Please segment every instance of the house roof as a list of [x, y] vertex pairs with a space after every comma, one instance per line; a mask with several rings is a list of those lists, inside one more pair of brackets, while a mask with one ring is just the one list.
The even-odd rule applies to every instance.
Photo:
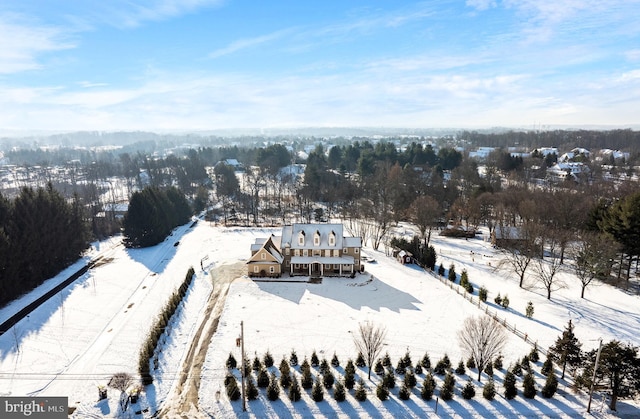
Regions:
[[[342, 224], [296, 224], [284, 226], [282, 230], [281, 243], [281, 247], [288, 247], [292, 249], [314, 248], [315, 249], [330, 249], [341, 248], [345, 246], [345, 238], [343, 236], [343, 228]], [[335, 237], [335, 245], [329, 245], [329, 238], [332, 233]], [[304, 235], [304, 244], [300, 246], [298, 239], [300, 235]], [[314, 239], [317, 234], [320, 238], [320, 243], [314, 246]]]
[[[275, 259], [275, 263], [282, 264], [284, 257], [278, 248], [272, 240], [273, 236], [270, 236], [262, 245], [250, 259], [246, 264], [254, 263], [269, 264], [270, 262], [262, 259], [258, 259], [259, 250], [263, 249]], [[254, 248], [257, 244], [252, 245], [252, 251]]]

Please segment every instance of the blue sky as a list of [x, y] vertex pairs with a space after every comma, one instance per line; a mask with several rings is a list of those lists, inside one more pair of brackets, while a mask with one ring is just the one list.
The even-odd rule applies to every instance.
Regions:
[[25, 0], [0, 2], [0, 130], [204, 130], [230, 128], [373, 127], [453, 127], [476, 128], [503, 126], [530, 128], [561, 125], [626, 127], [640, 125], [640, 0], [438, 0], [422, 2], [395, 0], [252, 1], [246, 0]]

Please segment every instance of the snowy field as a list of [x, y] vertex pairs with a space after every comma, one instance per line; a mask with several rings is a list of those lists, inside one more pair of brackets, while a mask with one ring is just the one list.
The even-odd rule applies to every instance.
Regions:
[[[113, 241], [97, 244], [87, 258], [101, 254], [107, 263], [93, 269], [0, 337], [0, 396], [68, 396], [70, 406], [77, 407], [73, 417], [116, 417], [119, 412], [117, 391], [109, 389], [109, 399], [97, 402], [97, 388], [118, 372], [136, 373], [139, 349], [153, 321], [172, 292], [181, 283], [189, 267], [196, 268], [196, 279], [162, 340], [153, 384], [146, 387], [140, 401], [127, 410], [133, 417], [148, 417], [173, 402], [172, 395], [190, 344], [206, 316], [204, 306], [218, 285], [215, 274], [221, 266], [241, 266], [250, 255], [249, 246], [256, 239], [280, 230], [214, 227], [201, 220], [195, 227], [181, 226], [164, 243], [149, 249], [127, 250]], [[224, 392], [225, 361], [231, 352], [239, 360], [241, 356], [235, 342], [240, 333], [240, 322], [244, 322], [245, 350], [251, 358], [271, 352], [277, 364], [294, 349], [301, 361], [314, 351], [329, 361], [335, 352], [342, 364], [335, 372], [338, 376], [349, 358], [357, 356], [352, 337], [360, 322], [367, 320], [387, 327], [386, 349], [395, 365], [408, 349], [415, 364], [427, 351], [434, 365], [446, 352], [455, 366], [462, 357], [456, 335], [466, 317], [482, 313], [478, 308], [431, 275], [411, 265], [404, 266], [379, 251], [365, 248], [363, 253], [377, 262], [366, 264], [366, 272], [353, 278], [324, 278], [321, 284], [270, 282], [254, 282], [242, 276], [231, 284], [217, 330], [210, 341], [200, 377], [200, 413], [214, 417], [420, 417], [435, 415], [436, 401], [421, 401], [417, 388], [409, 401], [398, 400], [398, 387], [392, 390], [390, 401], [380, 402], [373, 391], [378, 379], [373, 373], [367, 402], [359, 403], [350, 394], [345, 402], [337, 403], [327, 391], [324, 401], [316, 404], [305, 390], [301, 402], [291, 403], [283, 391], [278, 402], [269, 402], [262, 389], [259, 400], [249, 402], [245, 414], [240, 401], [230, 403]], [[569, 272], [561, 273], [568, 287], [553, 293], [549, 302], [543, 289], [520, 290], [515, 276], [493, 270], [500, 257], [481, 236], [472, 240], [448, 239], [436, 236], [431, 240], [438, 254], [437, 265], [454, 263], [458, 274], [465, 268], [476, 291], [482, 284], [489, 289], [488, 308], [544, 349], [554, 342], [571, 318], [585, 350], [597, 347], [599, 337], [606, 342], [613, 339], [640, 345], [640, 298], [604, 285], [588, 287], [584, 299], [579, 299], [579, 283]], [[527, 416], [582, 417], [586, 412], [587, 396], [575, 393], [562, 381], [557, 395], [548, 401], [539, 396], [531, 401], [519, 396], [510, 402], [504, 399], [500, 385], [502, 373], [495, 374], [499, 394], [492, 403], [482, 399], [480, 385], [474, 400], [464, 401], [458, 390], [467, 381], [467, 375], [456, 377], [458, 387], [453, 402], [439, 402], [437, 415], [446, 417]], [[531, 351], [531, 344], [511, 333], [504, 354], [506, 366]], [[73, 272], [72, 267], [25, 298], [0, 310], [0, 322], [5, 320], [29, 300]], [[591, 411], [598, 417], [615, 416], [597, 396]], [[508, 295], [511, 302], [508, 310], [497, 307], [492, 300], [498, 292]], [[622, 400], [617, 415], [640, 415], [630, 402]], [[523, 315], [527, 301], [532, 301], [536, 310], [532, 320]], [[536, 378], [540, 389], [545, 378], [538, 373]], [[218, 401], [214, 395], [219, 389], [222, 394]], [[357, 370], [366, 380], [365, 369]]]

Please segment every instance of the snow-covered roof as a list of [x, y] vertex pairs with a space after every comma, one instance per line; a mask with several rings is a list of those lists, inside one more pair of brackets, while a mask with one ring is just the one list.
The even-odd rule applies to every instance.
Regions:
[[[289, 247], [292, 249], [314, 248], [315, 249], [331, 249], [344, 247], [343, 224], [296, 224], [284, 226], [282, 230], [281, 243], [281, 247]], [[335, 244], [330, 244], [329, 239], [332, 234], [335, 238]], [[319, 243], [315, 244], [314, 237], [319, 236]], [[303, 244], [299, 243], [299, 236], [303, 236]]]

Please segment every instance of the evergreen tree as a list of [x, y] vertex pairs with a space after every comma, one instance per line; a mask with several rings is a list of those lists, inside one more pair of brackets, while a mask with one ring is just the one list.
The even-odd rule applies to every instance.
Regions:
[[523, 372], [522, 365], [521, 367], [520, 361], [516, 361], [516, 363], [512, 366], [511, 371], [513, 374], [519, 377], [522, 376]]
[[259, 372], [257, 378], [257, 383], [258, 387], [262, 388], [266, 388], [269, 384], [269, 375], [266, 369], [262, 368]]
[[404, 384], [403, 384], [400, 389], [398, 395], [398, 397], [402, 400], [409, 400], [409, 399], [411, 395], [411, 389]]
[[484, 371], [489, 377], [493, 377], [494, 371], [493, 372], [493, 367], [491, 362], [488, 362], [484, 370]]
[[362, 368], [366, 366], [366, 362], [362, 353], [363, 352], [359, 352], [356, 361], [356, 366], [360, 368]]
[[249, 375], [246, 379], [246, 391], [247, 399], [251, 401], [251, 400], [255, 400], [258, 398], [259, 394], [258, 388], [257, 388], [255, 383], [251, 375]]
[[271, 375], [269, 384], [266, 391], [267, 395], [268, 400], [274, 401], [279, 399], [280, 389], [277, 378], [273, 372]]
[[311, 368], [310, 364], [306, 357], [305, 357], [302, 364], [301, 365], [301, 370], [302, 372], [305, 368], [306, 369], [310, 370]]
[[237, 362], [235, 358], [232, 353], [230, 353], [228, 359], [227, 357], [226, 366], [228, 369], [232, 369], [236, 368], [237, 364]]
[[280, 364], [280, 385], [281, 385], [283, 389], [287, 389], [291, 384], [291, 371], [289, 365], [289, 363], [283, 358]]
[[482, 286], [481, 286], [479, 290], [479, 298], [482, 302], [486, 302], [488, 294], [488, 291], [486, 287]]
[[267, 351], [264, 356], [263, 361], [266, 368], [269, 368], [273, 366], [274, 365], [274, 361], [272, 356], [269, 351]]
[[510, 301], [508, 297], [509, 296], [505, 294], [505, 295], [502, 299], [501, 306], [505, 309], [507, 309], [509, 307]]
[[389, 367], [393, 364], [391, 364], [391, 359], [388, 353], [388, 351], [383, 358], [382, 361], [382, 365], [385, 367]]
[[420, 393], [422, 400], [431, 400], [435, 390], [436, 384], [431, 373], [427, 373], [427, 374], [423, 382], [422, 388]]
[[532, 301], [528, 301], [525, 311], [527, 319], [528, 318], [532, 318], [534, 313], [534, 307]]
[[456, 278], [456, 275], [455, 266], [452, 262], [449, 267], [448, 274], [448, 279], [453, 282], [455, 282]]
[[466, 364], [467, 367], [471, 369], [476, 368], [476, 364], [474, 358], [471, 356], [470, 356], [467, 361]]
[[311, 369], [310, 368], [304, 369], [305, 368], [302, 369], [301, 386], [305, 389], [309, 390], [308, 389], [312, 388], [314, 382], [313, 377], [311, 373]]
[[403, 358], [403, 363], [405, 368], [410, 369], [412, 368], [412, 361], [409, 350], [407, 350]]
[[431, 368], [431, 364], [429, 355], [426, 351], [425, 354], [422, 358], [420, 362], [421, 366], [427, 370], [428, 370]]
[[239, 399], [241, 395], [241, 393], [237, 383], [236, 379], [232, 377], [232, 379], [228, 381], [228, 382], [225, 387], [226, 387], [226, 392], [228, 397], [231, 401], [235, 401]]
[[384, 373], [384, 367], [381, 360], [378, 360], [375, 365], [374, 368], [374, 372], [379, 376], [383, 375]]
[[469, 283], [468, 278], [468, 274], [466, 269], [463, 269], [460, 276], [460, 285], [465, 288], [466, 288]]
[[529, 371], [525, 376], [523, 382], [523, 394], [525, 398], [531, 399], [535, 398], [537, 391], [535, 386], [535, 382], [533, 374]]
[[319, 378], [316, 378], [313, 385], [312, 392], [312, 399], [317, 402], [323, 401], [324, 397], [324, 389], [321, 383], [320, 382]]
[[420, 363], [417, 363], [415, 367], [414, 371], [416, 375], [419, 375], [423, 373], [422, 367]]
[[407, 387], [412, 388], [416, 386], [417, 382], [416, 376], [415, 375], [412, 371], [408, 371], [405, 375], [404, 379], [404, 383]]
[[444, 381], [440, 390], [440, 398], [446, 401], [450, 400], [454, 397], [455, 380], [454, 376], [449, 371], [445, 377]]
[[376, 394], [379, 399], [379, 400], [384, 401], [388, 399], [389, 395], [389, 391], [386, 385], [385, 385], [381, 382], [377, 385], [376, 390]]
[[329, 364], [326, 359], [323, 358], [321, 362], [320, 361], [319, 370], [320, 374], [324, 374], [330, 370]]
[[440, 276], [444, 276], [445, 272], [445, 269], [443, 265], [441, 264], [440, 263], [438, 270], [438, 275]]
[[532, 349], [529, 355], [530, 360], [535, 363], [537, 363], [539, 360], [539, 352], [536, 344]]
[[346, 396], [345, 386], [339, 381], [341, 380], [337, 380], [334, 387], [333, 396], [334, 398], [337, 402], [341, 402], [345, 400]]
[[356, 370], [353, 361], [350, 359], [349, 358], [345, 367], [345, 373], [348, 373], [355, 374]]
[[319, 363], [320, 362], [315, 350], [314, 350], [311, 357], [311, 366], [314, 367], [318, 367]]
[[299, 401], [301, 398], [301, 391], [300, 386], [296, 377], [294, 376], [292, 379], [291, 384], [289, 388], [288, 395], [289, 399], [293, 402]]
[[486, 399], [490, 401], [494, 399], [496, 394], [495, 384], [493, 378], [490, 378], [488, 382], [484, 385], [483, 392], [483, 397]]
[[556, 391], [557, 391], [558, 383], [555, 373], [552, 369], [547, 375], [545, 383], [541, 391], [542, 396], [545, 398], [552, 398]]
[[503, 384], [504, 386], [504, 396], [509, 400], [515, 398], [517, 394], [516, 381], [516, 377], [511, 371], [507, 371], [505, 375]]
[[501, 370], [503, 367], [503, 357], [502, 355], [498, 355], [495, 359], [493, 363], [493, 368], [497, 370]]
[[557, 359], [562, 368], [561, 380], [564, 378], [566, 366], [577, 367], [581, 361], [581, 344], [575, 335], [573, 331], [574, 328], [570, 319], [568, 324], [561, 336], [558, 337], [554, 345], [549, 348], [549, 352]]
[[496, 304], [501, 306], [502, 304], [502, 298], [500, 293], [498, 293], [498, 294], [494, 299], [494, 301]]
[[454, 372], [459, 375], [460, 375], [464, 374], [466, 370], [465, 367], [463, 360], [460, 360], [458, 365]]
[[356, 379], [355, 378], [355, 372], [351, 370], [347, 369], [345, 369], [344, 382], [344, 386], [349, 390], [353, 389], [355, 384]]
[[327, 370], [323, 375], [323, 384], [324, 386], [327, 390], [331, 388], [335, 382], [335, 378], [333, 374], [330, 370]]
[[547, 376], [549, 375], [549, 373], [553, 372], [553, 362], [550, 354], [549, 353], [546, 359], [541, 368], [541, 374]]
[[295, 350], [292, 350], [289, 360], [290, 366], [294, 367], [298, 365], [298, 358], [296, 353]]
[[472, 382], [470, 377], [467, 381], [466, 385], [463, 387], [462, 391], [462, 395], [465, 400], [467, 400], [472, 399], [475, 395], [476, 394], [475, 387]]
[[365, 387], [364, 388], [365, 382], [361, 379], [360, 379], [357, 386], [354, 396], [357, 400], [361, 402], [366, 401], [367, 397], [367, 393]]
[[334, 352], [334, 354], [331, 361], [331, 365], [336, 368], [340, 366], [340, 364], [337, 356]]
[[253, 369], [253, 371], [260, 371], [263, 366], [262, 363], [258, 357], [256, 356], [253, 361], [252, 367]]
[[388, 369], [383, 378], [382, 382], [385, 386], [386, 387], [390, 389], [395, 387], [396, 385], [395, 376], [392, 369]]
[[396, 367], [395, 372], [400, 375], [404, 375], [406, 372], [406, 368], [404, 362], [403, 358], [399, 359]]

